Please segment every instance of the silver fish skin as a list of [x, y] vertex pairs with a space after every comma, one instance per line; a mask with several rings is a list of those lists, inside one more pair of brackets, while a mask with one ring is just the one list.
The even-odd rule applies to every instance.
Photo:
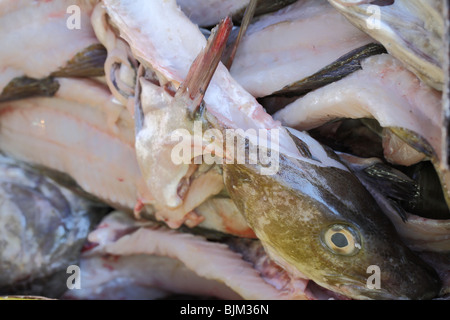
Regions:
[[356, 26], [384, 45], [389, 53], [401, 61], [422, 80], [435, 89], [442, 91], [445, 81], [444, 61], [445, 57], [445, 44], [448, 40], [444, 36], [445, 32], [444, 9], [444, 1], [436, 0], [397, 0], [387, 5], [379, 6], [370, 1], [328, 0], [331, 4]]
[[0, 160], [0, 295], [40, 295], [52, 298], [57, 298], [66, 290], [67, 270], [68, 266], [78, 264], [81, 251], [89, 232], [108, 210], [106, 206], [80, 197], [67, 189], [59, 186], [53, 181], [26, 165], [19, 164], [14, 160], [1, 155]]

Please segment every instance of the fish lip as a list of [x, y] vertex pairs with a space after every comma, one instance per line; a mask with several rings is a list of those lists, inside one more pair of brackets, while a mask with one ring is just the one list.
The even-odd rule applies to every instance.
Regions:
[[401, 296], [392, 294], [387, 290], [382, 288], [376, 289], [371, 289], [367, 287], [367, 283], [364, 283], [355, 279], [349, 278], [349, 277], [337, 274], [328, 274], [323, 277], [337, 284], [328, 286], [329, 289], [340, 293], [347, 297], [355, 299], [368, 300], [410, 300], [405, 296]]

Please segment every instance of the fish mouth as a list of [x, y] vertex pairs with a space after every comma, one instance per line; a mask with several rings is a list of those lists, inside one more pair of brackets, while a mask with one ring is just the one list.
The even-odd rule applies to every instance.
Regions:
[[336, 288], [337, 291], [341, 292], [345, 296], [360, 300], [409, 300], [409, 298], [405, 296], [394, 295], [387, 290], [382, 288], [376, 289], [371, 289], [366, 286], [360, 284], [348, 282]]
[[412, 300], [433, 299], [438, 295], [440, 286], [440, 280], [433, 275], [427, 272], [429, 270], [420, 270], [416, 273], [419, 274], [418, 279], [422, 277], [421, 273], [425, 271], [425, 275], [431, 280], [427, 284], [422, 286], [418, 284], [413, 289], [408, 285], [403, 286], [401, 283], [394, 283], [386, 279], [379, 284], [379, 286], [371, 286], [365, 279], [364, 281], [338, 274], [329, 274], [324, 277], [326, 282], [321, 284], [323, 286], [331, 290], [353, 299], [364, 300]]
[[[382, 288], [371, 288], [365, 283], [349, 277], [343, 275], [337, 274], [329, 274], [325, 276], [326, 282], [325, 284], [320, 284], [333, 291], [339, 292], [341, 294], [345, 296], [353, 299], [364, 300], [408, 300], [408, 297], [395, 295], [386, 289]], [[334, 283], [331, 285], [327, 285], [327, 283]]]

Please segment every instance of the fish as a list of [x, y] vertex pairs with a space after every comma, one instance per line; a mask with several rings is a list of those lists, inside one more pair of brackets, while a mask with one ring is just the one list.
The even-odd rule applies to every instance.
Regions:
[[[254, 98], [248, 98], [244, 90], [234, 83], [227, 70], [215, 56], [220, 54], [230, 29], [229, 19], [225, 19], [205, 44], [204, 36], [178, 9], [174, 1], [134, 3], [105, 0], [106, 11], [124, 39], [128, 42], [136, 59], [156, 73], [161, 84], [171, 81], [176, 90], [172, 95], [162, 94], [164, 89], [148, 86], [154, 96], [160, 98], [150, 107], [138, 104], [135, 113], [137, 124], [136, 150], [142, 171], [152, 170], [153, 175], [145, 174], [149, 188], [154, 189], [158, 180], [174, 190], [158, 198], [164, 205], [178, 207], [183, 200], [175, 189], [188, 167], [179, 173], [181, 165], [165, 172], [163, 167], [158, 173], [151, 168], [156, 159], [166, 167], [171, 168], [169, 157], [168, 133], [178, 125], [189, 133], [197, 111], [211, 125], [219, 129], [242, 128], [260, 128], [280, 131], [280, 169], [275, 173], [263, 175], [262, 165], [222, 164], [225, 185], [230, 197], [241, 212], [272, 259], [286, 269], [313, 280], [321, 286], [353, 298], [420, 299], [436, 297], [440, 284], [436, 273], [402, 243], [391, 223], [381, 212], [371, 195], [339, 159], [304, 132], [297, 132], [281, 126], [264, 113]], [[367, 267], [377, 264], [385, 271], [381, 275], [384, 286], [381, 290], [367, 288]], [[190, 42], [177, 51], [176, 63], [170, 60], [172, 47], [184, 41]], [[156, 26], [170, 31], [170, 41], [161, 42]], [[178, 216], [165, 215], [165, 221], [173, 220], [176, 226], [185, 221]], [[247, 145], [258, 143], [253, 137], [248, 137]], [[335, 233], [343, 242], [333, 243]], [[151, 16], [141, 14], [151, 7]], [[228, 121], [232, 115], [240, 115], [235, 121]], [[352, 261], [352, 268], [348, 268], [348, 261]], [[259, 150], [264, 150], [263, 145], [258, 145]], [[176, 26], [167, 22], [177, 21]]]
[[[424, 185], [423, 178], [410, 177], [401, 171], [388, 165], [378, 158], [362, 158], [340, 152], [340, 158], [347, 163], [352, 170], [377, 201], [385, 214], [392, 222], [403, 241], [412, 249], [418, 252], [433, 252], [444, 253], [449, 251], [450, 243], [448, 238], [450, 227], [450, 221], [448, 217], [448, 209], [444, 199], [436, 200], [438, 196], [434, 188], [433, 195], [427, 196], [428, 189], [433, 187], [428, 184]], [[414, 210], [414, 205], [419, 208], [424, 205], [428, 205], [435, 215], [439, 214], [436, 209], [444, 207], [440, 216], [426, 216], [426, 210]], [[429, 173], [420, 169], [418, 170], [430, 180]], [[427, 168], [432, 169], [432, 165], [428, 163]], [[419, 169], [406, 169], [405, 172]]]
[[[158, 75], [160, 87], [143, 77], [137, 83], [141, 86], [140, 102], [144, 115], [148, 112], [161, 115], [165, 122], [169, 121], [172, 129], [185, 129], [189, 131], [191, 123], [187, 121], [185, 111], [179, 107], [180, 117], [176, 120], [170, 118], [171, 114], [169, 109], [164, 110], [163, 107], [173, 103], [175, 99], [170, 92], [174, 88], [179, 87], [184, 78], [178, 74], [183, 72], [179, 65], [185, 65], [186, 73], [195, 58], [195, 52], [201, 51], [201, 45], [195, 41], [189, 41], [189, 46], [183, 47], [185, 51], [180, 51], [177, 57], [192, 57], [186, 61], [182, 58], [177, 59], [177, 66], [164, 66], [164, 60], [156, 59], [160, 53], [156, 51], [147, 52], [149, 47], [142, 47], [140, 40], [143, 36], [138, 32], [132, 32], [133, 26], [137, 23], [126, 19], [128, 8], [120, 3], [113, 2], [110, 6], [106, 6], [107, 11], [115, 25], [124, 26], [121, 30], [122, 37], [127, 40], [136, 59], [140, 61], [145, 65], [150, 65], [152, 72]], [[158, 154], [148, 152], [146, 148], [158, 148], [158, 143], [154, 143], [156, 138], [162, 141], [170, 138], [171, 130], [163, 127], [164, 132], [161, 136], [149, 139], [151, 131], [137, 129], [136, 149], [140, 163], [145, 165], [142, 171], [158, 169], [151, 175], [147, 175], [148, 183], [152, 183], [154, 192], [163, 192], [159, 186], [162, 184], [167, 186], [164, 195], [155, 196], [160, 202], [160, 217], [175, 226], [180, 226], [188, 216], [189, 210], [180, 207], [182, 197], [180, 197], [177, 191], [179, 183], [184, 177], [181, 171], [174, 181], [169, 177], [176, 172], [172, 169], [165, 170], [160, 164], [156, 169], [150, 165]], [[221, 121], [225, 121], [229, 124], [236, 127], [241, 123], [247, 123], [240, 127], [252, 126], [256, 128], [275, 124], [262, 110], [261, 106], [257, 105], [255, 98], [243, 90], [229, 75], [227, 69], [219, 63], [219, 67], [222, 72], [222, 77], [226, 77], [230, 92], [223, 96], [224, 101], [216, 101], [219, 96], [212, 93], [212, 87], [222, 91], [220, 76], [216, 72], [216, 77], [212, 79], [204, 98], [207, 104], [210, 99], [210, 104], [222, 108], [229, 106], [228, 100], [239, 99], [243, 106], [249, 109], [255, 108], [253, 118], [244, 115], [244, 111], [229, 109], [228, 118], [221, 117]], [[206, 43], [205, 39], [197, 27], [186, 18], [183, 13], [175, 9], [173, 19], [181, 19], [189, 22], [187, 32], [192, 31], [199, 43]], [[166, 160], [159, 159], [158, 163], [174, 167], [170, 159], [172, 148], [176, 143], [166, 145]], [[147, 43], [153, 36], [157, 38], [162, 35], [156, 32], [151, 35], [145, 35]], [[286, 147], [296, 152], [296, 147], [287, 140]], [[175, 167], [191, 174], [187, 169], [189, 165], [181, 165]], [[207, 192], [220, 192], [219, 188], [215, 187], [207, 189]], [[174, 2], [158, 5], [158, 7], [173, 6]], [[204, 192], [198, 195], [205, 198], [210, 195]], [[159, 121], [148, 116], [145, 121]], [[149, 129], [156, 128], [147, 123], [144, 127]], [[182, 210], [174, 211], [169, 208], [181, 208]], [[153, 160], [144, 158], [148, 156], [154, 157]], [[191, 47], [198, 47], [191, 53]], [[160, 107], [154, 108], [158, 103], [162, 103]], [[142, 21], [147, 26], [149, 21]], [[119, 21], [114, 18], [121, 16]], [[169, 221], [172, 216], [174, 221]]]
[[[98, 226], [88, 237], [89, 244], [86, 250], [82, 252], [80, 266], [83, 271], [81, 281], [83, 285], [80, 290], [67, 290], [63, 297], [73, 299], [97, 299], [114, 298], [132, 299], [138, 293], [137, 297], [160, 298], [165, 297], [169, 294], [183, 294], [228, 299], [266, 299], [270, 300], [315, 298], [314, 293], [307, 290], [308, 280], [297, 278], [280, 269], [274, 262], [267, 259], [257, 240], [248, 240], [235, 238], [219, 241], [209, 241], [203, 236], [184, 233], [153, 222], [139, 222], [120, 211], [114, 211], [107, 215]], [[241, 255], [246, 251], [246, 259]], [[154, 270], [149, 274], [148, 269]]]
[[[380, 209], [371, 195], [349, 171], [331, 167], [318, 167], [313, 163], [296, 160], [281, 156], [279, 174], [272, 176], [263, 176], [255, 174], [256, 169], [248, 165], [229, 165], [224, 167], [225, 183], [230, 195], [273, 259], [286, 268], [294, 268], [323, 287], [356, 299], [418, 299], [433, 298], [439, 287], [434, 271], [423, 263], [400, 239], [390, 221], [380, 213]], [[384, 285], [381, 290], [370, 290], [367, 286], [367, 268], [372, 265], [376, 265], [385, 272], [381, 281]], [[412, 289], [406, 284], [411, 282], [420, 283]], [[342, 238], [342, 243], [332, 238], [336, 235]], [[419, 291], [414, 290], [421, 287]]]
[[89, 233], [110, 209], [103, 203], [86, 199], [56, 183], [51, 179], [44, 176], [37, 170], [28, 164], [17, 161], [2, 154], [0, 158], [0, 245], [2, 249], [0, 253], [0, 295], [40, 295], [49, 298], [59, 298], [66, 290], [67, 267], [78, 264], [81, 250], [87, 238]]
[[[53, 171], [53, 177], [69, 176], [77, 191], [91, 195], [119, 211], [104, 220], [89, 236], [81, 257], [86, 286], [84, 291], [68, 292], [65, 298], [121, 298], [129, 294], [124, 284], [146, 297], [160, 298], [168, 292], [208, 295], [212, 294], [219, 298], [278, 299], [371, 299], [430, 299], [438, 296], [441, 284], [438, 274], [402, 242], [392, 224], [356, 175], [333, 151], [319, 143], [307, 133], [288, 128], [268, 114], [252, 94], [248, 92], [220, 61], [232, 28], [231, 17], [224, 18], [206, 41], [205, 35], [178, 6], [177, 1], [149, 1], [106, 0], [85, 2], [95, 6], [88, 9], [95, 44], [100, 44], [100, 61], [106, 57], [103, 74], [80, 73], [76, 78], [65, 77], [62, 64], [46, 67], [42, 75], [34, 76], [20, 71], [20, 75], [42, 90], [23, 96], [8, 95], [0, 105], [0, 149], [15, 159], [40, 168], [43, 175]], [[222, 144], [218, 136], [233, 131], [239, 145], [244, 147], [244, 163], [227, 163], [237, 149]], [[379, 267], [382, 289], [368, 286], [370, 267]], [[193, 151], [186, 162], [174, 163], [172, 150]], [[64, 63], [78, 60], [77, 50], [63, 57]], [[251, 150], [268, 157], [253, 163]], [[142, 268], [156, 268], [154, 276], [146, 276]], [[54, 86], [50, 91], [40, 82], [48, 78]], [[206, 130], [211, 135], [202, 135], [198, 145], [195, 132]], [[202, 163], [213, 154], [219, 163]], [[69, 62], [68, 73], [77, 72]], [[42, 24], [47, 22], [49, 16], [43, 13]], [[267, 134], [269, 141], [254, 132]], [[174, 131], [182, 141], [171, 138]], [[180, 272], [175, 279], [170, 271]], [[158, 276], [167, 280], [160, 284]]]
[[[224, 0], [226, 1], [209, 0], [206, 6], [205, 2], [200, 0], [177, 0], [177, 3], [185, 14], [185, 15], [189, 17], [193, 23], [203, 27], [208, 27], [217, 25], [221, 19], [227, 16], [231, 16], [234, 22], [238, 23], [242, 22], [246, 8], [247, 8], [251, 0]], [[296, 1], [297, 0], [258, 0], [255, 12], [255, 16], [257, 16], [276, 11]]]
[[[420, 79], [435, 89], [442, 91], [445, 84], [444, 62], [445, 56], [445, 49], [443, 45], [445, 41], [444, 2], [436, 0], [428, 1], [410, 0], [398, 0], [379, 5], [374, 1], [362, 1], [358, 2], [342, 0], [329, 0], [329, 2], [353, 24], [384, 45], [389, 53], [404, 63], [410, 71], [414, 72]], [[416, 26], [411, 29], [411, 25]]]
[[[230, 70], [231, 75], [249, 92], [254, 96], [258, 98], [274, 94], [295, 83], [312, 76], [328, 65], [332, 64], [351, 51], [370, 44], [375, 41], [350, 23], [326, 1], [318, 0], [300, 0], [274, 13], [261, 16], [252, 20], [236, 51], [236, 55]], [[336, 80], [337, 76], [346, 72], [335, 70], [333, 77], [328, 75], [328, 81]], [[326, 79], [327, 75], [322, 75], [320, 79]], [[296, 95], [302, 95], [301, 91]]]
[[[97, 77], [104, 74], [103, 66], [106, 56], [106, 52], [97, 39], [90, 22], [90, 15], [97, 1], [92, 0], [64, 1], [57, 2], [3, 1], [0, 7], [0, 29], [3, 31], [0, 36], [0, 41], [3, 45], [0, 54], [0, 67], [2, 71], [0, 75], [0, 101], [22, 98], [38, 94], [44, 96], [52, 96], [56, 91], [57, 83], [53, 82], [53, 77], [71, 77], [86, 76]], [[79, 11], [79, 29], [71, 29], [66, 25], [70, 15], [67, 11], [70, 5], [76, 5]], [[67, 43], [62, 47], [60, 43]]]
[[355, 72], [338, 81], [311, 92], [289, 104], [274, 114], [274, 118], [289, 126], [302, 130], [308, 130], [319, 127], [329, 121], [346, 118], [358, 119], [365, 118], [375, 119], [384, 130], [383, 136], [384, 158], [393, 163], [400, 165], [411, 165], [420, 161], [427, 160], [432, 161], [438, 173], [447, 203], [449, 203], [448, 176], [448, 170], [445, 166], [445, 144], [442, 129], [444, 118], [442, 93], [424, 83], [400, 61], [389, 54], [381, 54], [366, 58], [361, 63], [362, 69]]
[[[59, 85], [59, 89], [53, 97], [37, 97], [0, 103], [0, 150], [10, 157], [37, 167], [46, 175], [50, 175], [69, 189], [81, 191], [84, 196], [89, 195], [117, 209], [134, 215], [136, 205], [141, 206], [142, 216], [154, 219], [153, 203], [155, 199], [153, 195], [148, 189], [139, 167], [135, 149], [134, 122], [125, 106], [115, 102], [114, 97], [106, 85], [89, 78], [72, 79], [66, 78], [55, 78]], [[232, 217], [236, 216], [236, 208], [225, 195], [218, 193], [219, 199], [211, 198], [196, 209], [199, 215], [207, 217], [199, 224], [213, 230], [250, 237], [255, 237], [243, 219]], [[209, 187], [205, 180], [200, 180], [194, 186], [201, 194], [203, 189]], [[216, 171], [212, 170], [210, 176], [217, 182]]]

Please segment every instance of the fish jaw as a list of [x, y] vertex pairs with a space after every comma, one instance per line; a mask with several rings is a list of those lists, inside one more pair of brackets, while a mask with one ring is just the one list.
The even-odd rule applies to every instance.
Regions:
[[[418, 299], [436, 297], [440, 288], [438, 275], [414, 254], [401, 242], [388, 218], [382, 214], [373, 198], [355, 177], [347, 171], [334, 167], [319, 167], [281, 155], [279, 174], [271, 176], [254, 174], [259, 170], [249, 165], [224, 165], [224, 181], [230, 196], [268, 252], [270, 257], [286, 269], [295, 269], [301, 274], [328, 289], [356, 299]], [[324, 234], [336, 226], [349, 231], [354, 240], [354, 253], [344, 254], [331, 250], [324, 239]], [[370, 266], [378, 266], [380, 270], [381, 289], [370, 289], [367, 284], [370, 275], [367, 271]]]
[[[389, 237], [389, 241], [377, 239], [371, 240], [373, 245], [365, 244], [368, 246], [367, 250], [364, 254], [368, 255], [382, 248], [376, 256], [376, 259], [368, 257], [365, 264], [360, 266], [360, 272], [357, 277], [349, 278], [344, 273], [336, 274], [324, 274], [322, 278], [326, 281], [321, 284], [328, 289], [339, 292], [344, 295], [358, 299], [393, 300], [414, 300], [431, 299], [438, 296], [441, 286], [441, 282], [436, 271], [428, 265], [420, 258], [402, 243], [395, 233], [393, 237]], [[379, 271], [379, 280], [378, 287], [374, 286], [373, 275]], [[395, 239], [395, 243], [391, 241]]]

